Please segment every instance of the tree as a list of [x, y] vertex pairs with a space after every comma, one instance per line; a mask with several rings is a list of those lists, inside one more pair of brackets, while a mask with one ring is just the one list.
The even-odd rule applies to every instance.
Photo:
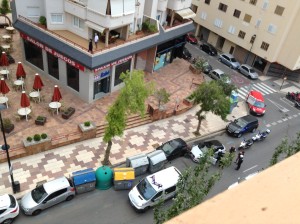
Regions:
[[300, 132], [298, 132], [296, 136], [296, 139], [293, 140], [289, 143], [287, 138], [284, 139], [279, 146], [277, 146], [270, 162], [270, 166], [274, 165], [278, 162], [279, 158], [287, 158], [299, 152], [300, 150]]
[[158, 100], [158, 105], [159, 109], [161, 107], [161, 103], [165, 104], [166, 103], [169, 101], [169, 98], [171, 94], [167, 92], [165, 88], [163, 88], [158, 90], [154, 93], [154, 97]]
[[211, 157], [214, 153], [213, 149], [209, 149], [200, 160], [198, 165], [193, 168], [190, 167], [183, 172], [176, 187], [177, 191], [176, 194], [176, 198], [173, 199], [171, 206], [166, 209], [162, 207], [165, 202], [161, 201], [154, 208], [154, 223], [160, 224], [176, 216], [201, 203], [205, 198], [211, 189], [214, 185], [220, 178], [222, 174], [222, 170], [224, 167], [228, 167], [231, 163], [234, 155], [230, 155], [230, 153], [225, 153], [224, 157], [221, 159], [223, 166], [220, 166], [218, 171], [210, 172], [211, 162]]
[[126, 73], [122, 73], [120, 77], [124, 81], [124, 86], [121, 90], [116, 100], [110, 108], [106, 117], [106, 121], [108, 122], [108, 126], [106, 127], [103, 139], [104, 142], [108, 143], [105, 153], [105, 156], [103, 161], [103, 165], [109, 165], [109, 157], [112, 145], [112, 139], [116, 136], [122, 136], [126, 126], [126, 116], [131, 113], [140, 113], [141, 116], [144, 116], [146, 108], [145, 104], [145, 100], [152, 94], [153, 90], [153, 83], [146, 84], [144, 81], [144, 72], [135, 70], [130, 73], [128, 70]]
[[[222, 87], [223, 91], [226, 96], [230, 96], [233, 90], [236, 91], [237, 89], [237, 88], [234, 84], [230, 83], [227, 83], [222, 80], [223, 79], [219, 79], [215, 82], [219, 83], [217, 84]], [[227, 76], [229, 77], [228, 74]]]
[[230, 111], [230, 103], [229, 99], [225, 94], [222, 87], [217, 82], [213, 80], [213, 81], [206, 83], [208, 82], [201, 83], [197, 89], [195, 90], [193, 95], [195, 104], [199, 104], [200, 108], [200, 110], [196, 112], [196, 116], [197, 116], [199, 122], [198, 123], [197, 129], [194, 133], [198, 135], [201, 133], [199, 133], [202, 121], [206, 118], [206, 113], [211, 112], [218, 116], [220, 116], [222, 120], [225, 120]]
[[198, 57], [195, 62], [194, 65], [196, 69], [202, 72], [205, 66], [207, 66], [207, 60], [203, 57]]
[[5, 15], [11, 12], [10, 7], [8, 1], [9, 0], [2, 0], [0, 10], [0, 14], [1, 14], [0, 16], [4, 16], [6, 20], [7, 19], [9, 22], [9, 26], [11, 26], [11, 21], [9, 17]]

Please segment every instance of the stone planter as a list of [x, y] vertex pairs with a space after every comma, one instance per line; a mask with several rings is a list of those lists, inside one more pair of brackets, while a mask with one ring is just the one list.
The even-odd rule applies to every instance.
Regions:
[[50, 150], [52, 148], [51, 139], [49, 136], [45, 139], [41, 139], [40, 141], [36, 141], [32, 140], [31, 142], [27, 141], [27, 139], [24, 139], [23, 142], [27, 155], [31, 155], [39, 153], [45, 151]]
[[91, 122], [90, 126], [85, 126], [84, 123], [79, 124], [78, 127], [82, 134], [82, 139], [84, 140], [94, 138], [96, 137], [96, 133], [97, 129], [95, 123], [93, 122]]
[[4, 131], [5, 133], [9, 133], [13, 131], [14, 127], [14, 124], [10, 124], [12, 125], [6, 126], [4, 127]]
[[201, 70], [197, 69], [194, 65], [195, 64], [191, 64], [189, 67], [190, 71], [191, 70], [193, 74], [201, 74]]
[[68, 109], [67, 107], [67, 111], [66, 109], [62, 114], [62, 118], [67, 119], [69, 119], [75, 112], [75, 108], [71, 107], [69, 107]]
[[35, 124], [38, 125], [42, 125], [43, 126], [46, 122], [47, 118], [43, 116], [38, 116], [35, 121]]
[[183, 101], [184, 104], [189, 107], [192, 107], [194, 103], [194, 100], [188, 99], [190, 98], [185, 98]]

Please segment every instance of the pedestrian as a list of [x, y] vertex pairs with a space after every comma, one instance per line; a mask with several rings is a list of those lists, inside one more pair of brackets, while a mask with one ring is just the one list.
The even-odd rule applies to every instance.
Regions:
[[229, 151], [230, 153], [230, 154], [235, 152], [236, 150], [234, 146], [232, 146]]
[[239, 151], [239, 152], [235, 162], [236, 164], [238, 162], [240, 155], [243, 155], [244, 157], [244, 152], [245, 154], [244, 150], [243, 150]]
[[225, 153], [221, 150], [220, 150], [217, 152], [216, 163], [218, 163], [219, 167], [223, 167], [224, 164], [223, 164], [222, 160], [221, 160]]
[[244, 155], [241, 154], [238, 158], [236, 170], [239, 170], [242, 163], [243, 163]]
[[93, 48], [92, 39], [90, 39], [89, 43], [88, 52], [93, 53]]
[[94, 41], [95, 43], [95, 47], [97, 50], [97, 44], [99, 40], [99, 37], [97, 33], [95, 33]]

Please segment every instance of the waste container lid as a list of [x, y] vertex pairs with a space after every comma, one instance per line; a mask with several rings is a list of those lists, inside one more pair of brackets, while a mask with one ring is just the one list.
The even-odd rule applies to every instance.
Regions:
[[147, 156], [143, 157], [142, 157], [135, 159], [134, 159], [130, 161], [131, 163], [131, 167], [135, 168], [147, 165], [149, 165], [149, 162]]
[[115, 181], [124, 180], [131, 180], [135, 179], [135, 173], [133, 168], [115, 168], [114, 171], [114, 179]]
[[157, 150], [148, 154], [148, 157], [152, 164], [153, 165], [155, 165], [163, 161], [166, 161], [167, 159], [164, 152], [161, 150]]
[[93, 169], [88, 169], [84, 170], [78, 171], [72, 173], [72, 178], [75, 186], [80, 185], [85, 183], [94, 182], [96, 181], [96, 178], [95, 173]]

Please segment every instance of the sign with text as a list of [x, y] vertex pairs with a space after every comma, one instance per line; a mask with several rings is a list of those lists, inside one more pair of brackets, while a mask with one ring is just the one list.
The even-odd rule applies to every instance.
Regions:
[[116, 65], [121, 64], [125, 62], [126, 62], [132, 58], [131, 54], [130, 56], [128, 56], [124, 58], [114, 62], [108, 64], [95, 69], [94, 68], [94, 73], [96, 73], [101, 70], [103, 70], [109, 67]]
[[20, 36], [24, 39], [28, 41], [38, 47], [45, 50], [47, 52], [60, 59], [73, 66], [82, 71], [84, 71], [84, 66], [67, 57], [51, 48], [47, 46], [42, 43], [41, 43], [33, 38], [23, 33], [20, 33]]

